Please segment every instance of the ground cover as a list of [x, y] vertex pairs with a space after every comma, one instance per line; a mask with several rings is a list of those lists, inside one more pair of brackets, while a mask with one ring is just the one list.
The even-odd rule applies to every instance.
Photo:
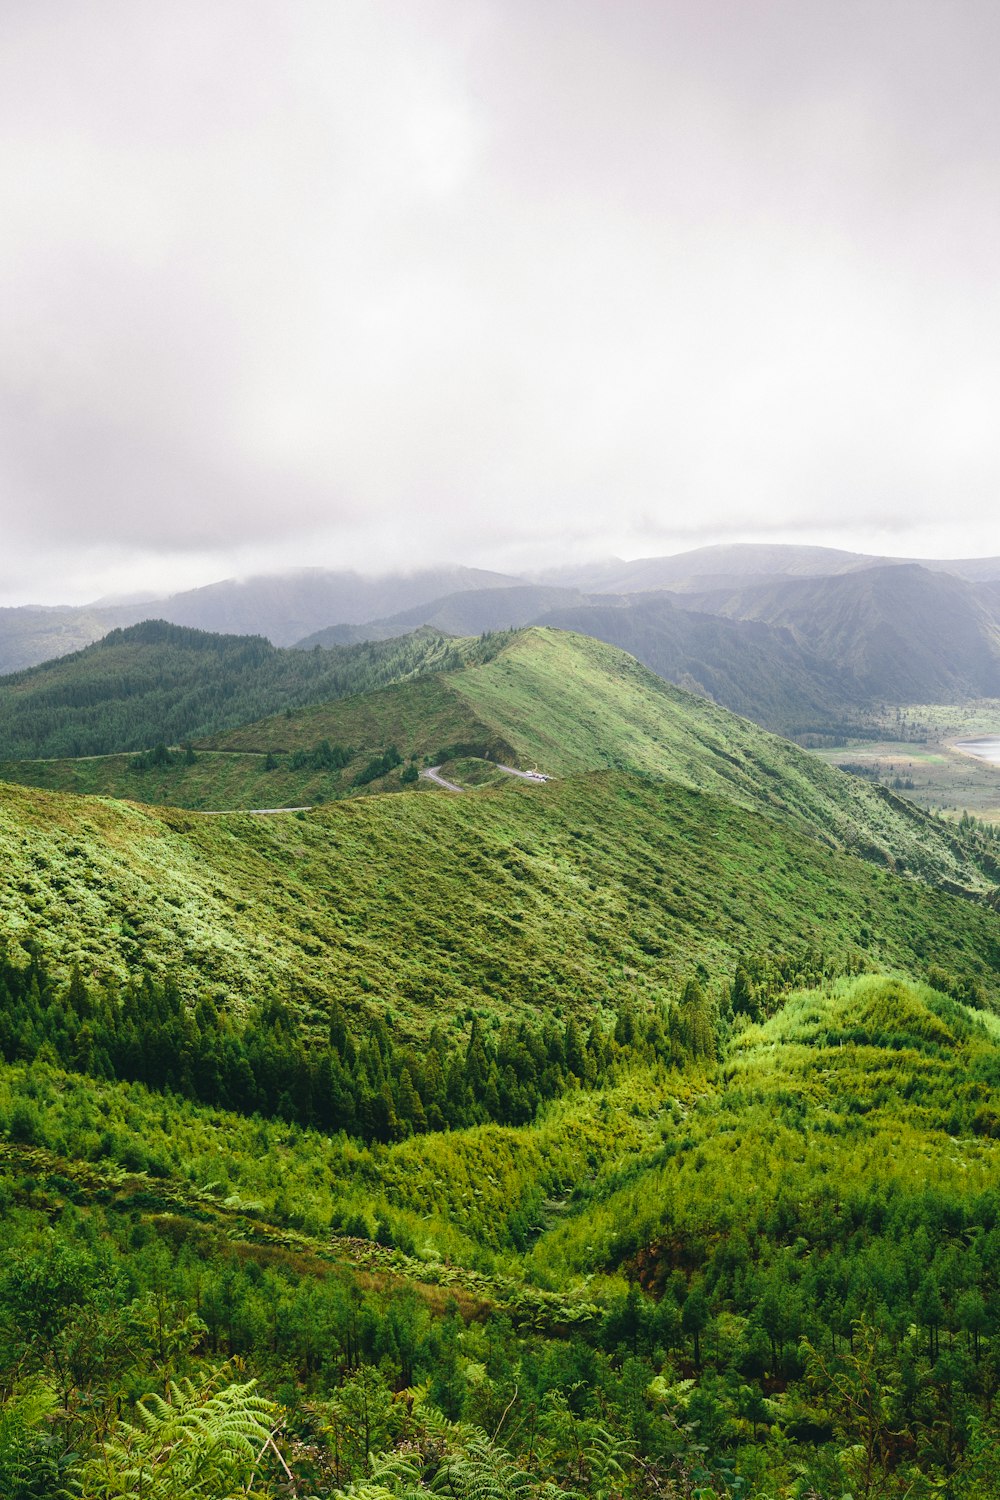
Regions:
[[620, 771], [540, 784], [514, 782], [455, 795], [418, 792], [340, 802], [304, 815], [218, 817], [7, 787], [0, 798], [0, 882], [9, 938], [36, 941], [63, 974], [76, 962], [87, 977], [148, 971], [173, 978], [183, 994], [236, 1005], [276, 993], [303, 1009], [336, 996], [347, 1008], [375, 1004], [412, 1031], [472, 1015], [585, 1011], [664, 994], [701, 963], [711, 977], [731, 976], [740, 954], [789, 951], [839, 963], [877, 961], [920, 976], [930, 963], [974, 977], [992, 995], [1000, 965], [994, 912], [832, 850], [790, 827], [720, 799]]

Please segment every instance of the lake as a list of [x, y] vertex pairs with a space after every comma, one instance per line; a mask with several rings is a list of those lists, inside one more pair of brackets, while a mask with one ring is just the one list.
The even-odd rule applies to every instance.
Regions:
[[983, 739], [955, 741], [955, 748], [961, 751], [1000, 766], [1000, 737], [991, 737]]

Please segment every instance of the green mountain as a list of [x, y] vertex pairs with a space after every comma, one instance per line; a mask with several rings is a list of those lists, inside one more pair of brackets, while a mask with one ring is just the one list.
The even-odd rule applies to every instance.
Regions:
[[308, 568], [277, 574], [227, 580], [180, 593], [123, 600], [103, 600], [81, 607], [68, 606], [0, 608], [0, 675], [16, 672], [88, 646], [115, 628], [125, 628], [155, 617], [187, 628], [215, 633], [263, 636], [278, 646], [291, 646], [302, 637], [339, 621], [354, 624], [437, 599], [446, 593], [503, 587], [522, 582], [519, 578], [479, 569], [454, 566], [425, 569], [410, 573], [366, 576], [355, 572]]
[[[477, 993], [537, 994], [537, 1004], [563, 1003], [573, 994], [572, 963], [551, 990], [539, 981], [485, 982], [477, 965], [507, 967], [484, 948], [498, 883], [511, 897], [568, 878], [556, 904], [560, 952], [576, 955], [615, 952], [641, 975], [650, 967], [636, 957], [648, 928], [615, 905], [609, 935], [591, 942], [585, 831], [599, 828], [609, 858], [621, 842], [627, 862], [639, 859], [639, 838], [652, 849], [684, 807], [688, 858], [707, 861], [695, 902], [735, 883], [726, 930], [718, 962], [730, 965], [752, 930], [747, 914], [762, 874], [788, 888], [794, 920], [776, 888], [768, 942], [777, 941], [787, 922], [802, 942], [823, 944], [824, 924], [809, 915], [817, 899], [802, 871], [854, 853], [912, 877], [905, 888], [932, 902], [917, 880], [990, 895], [996, 864], [986, 836], [961, 835], [876, 787], [861, 784], [726, 711], [664, 683], [622, 653], [595, 641], [544, 629], [480, 643], [479, 660], [456, 673], [440, 673], [332, 704], [318, 705], [219, 736], [214, 750], [173, 768], [177, 797], [240, 757], [256, 766], [257, 786], [267, 790], [266, 756], [293, 757], [297, 747], [351, 745], [356, 765], [397, 746], [400, 756], [484, 764], [499, 758], [561, 779], [545, 785], [507, 785], [454, 795], [406, 792], [398, 762], [361, 789], [395, 786], [404, 796], [366, 798], [294, 818], [212, 817], [6, 789], [7, 907], [13, 930], [26, 933], [43, 923], [45, 945], [97, 972], [145, 962], [163, 974], [172, 963], [182, 985], [260, 994], [270, 979], [315, 995], [322, 973], [400, 1006], [411, 989], [451, 1011]], [[468, 934], [477, 958], [470, 971], [454, 957], [454, 976], [436, 992], [428, 943], [415, 936], [432, 894], [448, 952], [461, 950]], [[671, 981], [707, 941], [706, 934], [681, 924], [668, 941], [678, 903], [671, 897], [652, 921], [651, 951], [673, 953]], [[856, 917], [870, 901], [844, 889], [841, 933], [887, 933], [899, 924], [889, 907], [867, 922]], [[349, 913], [368, 911], [362, 892], [372, 883], [391, 939], [386, 951], [364, 918], [356, 931]], [[531, 934], [536, 919], [552, 932], [552, 913], [537, 892], [503, 936]], [[796, 848], [762, 871], [753, 847], [767, 827], [771, 841]], [[985, 954], [993, 915], [959, 902], [962, 921], [984, 923], [976, 943]], [[886, 953], [913, 973], [916, 935]], [[444, 919], [449, 902], [475, 899], [456, 931]], [[877, 890], [878, 873], [848, 857], [845, 867]], [[587, 986], [592, 1002], [604, 991], [599, 957]], [[650, 808], [648, 833], [641, 835], [632, 806]], [[552, 850], [537, 837], [551, 818]], [[613, 878], [609, 867], [598, 872], [598, 889]], [[143, 774], [119, 772], [129, 788]]]
[[423, 632], [405, 640], [307, 652], [279, 650], [260, 637], [215, 635], [171, 625], [161, 620], [115, 630], [84, 650], [0, 680], [0, 755], [10, 758], [98, 755], [176, 743], [292, 705], [354, 693], [457, 660], [441, 636]]
[[[665, 679], [706, 696], [776, 732], [797, 735], [822, 726], [846, 729], [879, 703], [952, 702], [1000, 693], [1000, 620], [996, 582], [970, 582], [941, 568], [828, 553], [826, 549], [750, 549], [715, 549], [633, 565], [616, 580], [622, 592], [584, 595], [570, 588], [543, 586], [470, 591], [430, 602], [379, 621], [333, 627], [306, 639], [303, 646], [385, 638], [424, 625], [460, 636], [531, 623], [591, 635], [630, 652]], [[733, 573], [686, 573], [685, 566], [731, 565]], [[675, 592], [642, 592], [642, 585], [669, 581]], [[750, 564], [774, 567], [773, 573], [750, 573]]]
[[0, 805], [1, 888], [6, 931], [20, 943], [36, 940], [64, 972], [77, 962], [86, 974], [123, 976], [142, 967], [175, 980], [185, 995], [262, 1001], [272, 990], [309, 1004], [334, 995], [352, 1007], [371, 997], [413, 1031], [477, 1006], [500, 1012], [568, 1006], [590, 1011], [629, 994], [665, 993], [701, 961], [716, 975], [731, 973], [741, 951], [763, 949], [868, 954], [891, 967], [921, 976], [930, 962], [978, 977], [992, 994], [1000, 959], [993, 911], [865, 863], [724, 797], [619, 772], [604, 772], [541, 786], [512, 784], [457, 796], [418, 794], [352, 800], [295, 817], [206, 816], [6, 787]]
[[[991, 896], [1000, 870], [988, 842], [938, 822], [884, 788], [860, 783], [730, 712], [661, 680], [629, 656], [599, 641], [541, 627], [461, 646], [469, 664], [457, 671], [442, 671], [334, 702], [321, 702], [197, 741], [193, 763], [177, 752], [160, 766], [130, 757], [44, 762], [4, 762], [0, 771], [9, 780], [208, 810], [294, 806], [375, 791], [404, 789], [407, 767], [443, 763], [450, 779], [478, 781], [495, 761], [556, 776], [609, 768], [639, 771], [758, 810], [824, 842], [928, 881]], [[387, 665], [409, 662], [408, 649], [422, 662], [440, 660], [441, 642], [431, 640], [426, 654], [397, 642]]]

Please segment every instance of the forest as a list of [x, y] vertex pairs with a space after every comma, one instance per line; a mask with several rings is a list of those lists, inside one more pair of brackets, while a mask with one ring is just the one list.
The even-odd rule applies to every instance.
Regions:
[[0, 679], [0, 759], [81, 757], [173, 745], [304, 704], [350, 696], [437, 666], [454, 668], [462, 662], [455, 650], [439, 633], [419, 632], [402, 639], [307, 651], [277, 648], [262, 637], [220, 635], [152, 620], [115, 630], [82, 651]]
[[[714, 1015], [695, 979], [675, 998], [665, 1031], [686, 1042], [661, 1052], [631, 1017], [604, 1041], [614, 1062], [585, 1080], [564, 1071], [561, 1091], [527, 1123], [397, 1131], [396, 1141], [301, 1125], [282, 1113], [242, 1116], [140, 1084], [64, 1072], [51, 1059], [59, 1027], [1, 1078], [3, 1272], [0, 1276], [0, 1356], [6, 1393], [0, 1430], [0, 1476], [10, 1497], [209, 1494], [394, 1496], [425, 1493], [527, 1495], [996, 1495], [994, 1401], [1000, 1379], [1000, 1196], [998, 1192], [1000, 1025], [938, 992], [866, 975], [758, 998], [747, 970], [730, 983], [728, 1017]], [[85, 1001], [7, 965], [4, 984], [63, 1016]], [[481, 1048], [473, 1030], [464, 1049], [467, 1063]]]

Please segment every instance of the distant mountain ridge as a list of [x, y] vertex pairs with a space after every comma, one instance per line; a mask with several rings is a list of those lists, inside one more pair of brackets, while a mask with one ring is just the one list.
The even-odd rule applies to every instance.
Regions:
[[822, 723], [844, 726], [877, 702], [955, 702], [978, 696], [1000, 696], [1000, 558], [920, 563], [815, 547], [739, 544], [696, 549], [676, 556], [565, 567], [529, 580], [479, 569], [441, 568], [375, 578], [321, 569], [227, 581], [147, 604], [135, 599], [76, 610], [58, 608], [0, 611], [0, 671], [64, 655], [118, 626], [130, 625], [152, 613], [172, 623], [225, 634], [265, 636], [273, 644], [310, 649], [397, 638], [425, 625], [442, 635], [465, 636], [537, 623], [583, 632], [629, 651], [662, 676], [787, 735], [808, 732]]
[[152, 600], [137, 600], [77, 607], [24, 607], [0, 609], [0, 677], [84, 648], [117, 627], [127, 627], [151, 618], [215, 633], [264, 636], [275, 646], [290, 646], [303, 637], [331, 625], [360, 623], [449, 594], [517, 585], [523, 581], [514, 576], [466, 567], [444, 567], [370, 577], [354, 572], [314, 568], [244, 579], [233, 579]]
[[1000, 582], [973, 583], [914, 563], [896, 563], [823, 575], [706, 575], [683, 592], [586, 593], [550, 584], [452, 595], [375, 622], [330, 628], [300, 642], [300, 646], [389, 638], [420, 625], [461, 635], [534, 624], [575, 631], [623, 648], [667, 680], [705, 696], [780, 733], [804, 733], [823, 722], [844, 723], [877, 702], [953, 702], [1000, 695]]
[[690, 606], [732, 619], [755, 620], [790, 631], [796, 640], [825, 662], [836, 663], [852, 681], [857, 699], [919, 702], [956, 701], [967, 697], [1000, 695], [1000, 619], [995, 608], [1000, 591], [915, 564], [902, 564], [822, 578], [777, 580], [683, 596]]

